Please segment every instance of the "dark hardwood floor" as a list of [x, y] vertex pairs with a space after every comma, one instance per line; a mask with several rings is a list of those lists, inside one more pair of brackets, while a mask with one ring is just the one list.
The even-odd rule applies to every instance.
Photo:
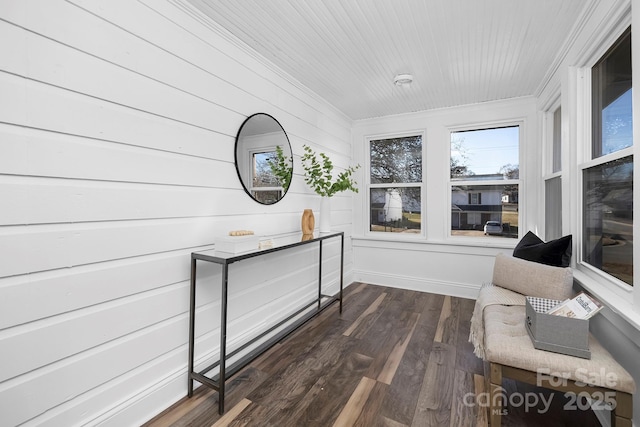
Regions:
[[[468, 340], [469, 324], [475, 300], [355, 283], [345, 290], [344, 310], [341, 316], [336, 303], [264, 354], [227, 382], [226, 411], [225, 416], [218, 415], [217, 392], [200, 386], [190, 399], [186, 397], [148, 422], [145, 426], [366, 426], [457, 426], [486, 426], [484, 363], [475, 356]], [[561, 394], [505, 379], [503, 386], [513, 396], [503, 418], [503, 426], [600, 426], [592, 411], [563, 411], [568, 400]], [[552, 402], [547, 411], [545, 402]]]

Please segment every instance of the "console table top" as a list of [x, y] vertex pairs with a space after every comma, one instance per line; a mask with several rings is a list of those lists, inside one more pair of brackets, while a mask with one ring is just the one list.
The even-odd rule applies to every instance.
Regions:
[[311, 236], [300, 234], [288, 236], [276, 239], [273, 239], [273, 246], [267, 248], [259, 249], [236, 253], [219, 251], [214, 249], [195, 252], [192, 252], [191, 257], [194, 259], [212, 262], [219, 264], [228, 264], [245, 259], [263, 255], [269, 253], [291, 248], [340, 236], [344, 237], [344, 232], [340, 231], [333, 231], [322, 233], [315, 233]]

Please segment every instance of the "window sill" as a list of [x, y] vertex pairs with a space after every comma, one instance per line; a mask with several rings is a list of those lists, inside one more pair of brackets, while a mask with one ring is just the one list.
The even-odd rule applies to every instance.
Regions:
[[370, 234], [360, 235], [352, 235], [352, 240], [400, 243], [409, 243], [421, 245], [459, 246], [464, 247], [472, 247], [489, 248], [513, 250], [517, 244], [519, 240], [515, 239], [506, 239], [502, 241], [495, 239], [488, 240], [475, 238], [463, 237], [449, 237], [443, 240], [426, 239], [424, 235], [418, 234], [404, 235], [401, 233], [382, 233], [379, 235]]
[[614, 313], [623, 319], [639, 332], [640, 330], [640, 313], [634, 304], [634, 290], [622, 292], [614, 292], [609, 288], [583, 272], [577, 269], [573, 269], [573, 275], [575, 280], [589, 293], [602, 302]]

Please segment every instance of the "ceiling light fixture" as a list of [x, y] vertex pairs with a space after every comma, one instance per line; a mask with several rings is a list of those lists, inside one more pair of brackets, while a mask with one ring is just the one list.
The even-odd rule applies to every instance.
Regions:
[[413, 80], [413, 76], [410, 74], [399, 74], [394, 77], [394, 83], [396, 86], [405, 87], [409, 87], [411, 84]]

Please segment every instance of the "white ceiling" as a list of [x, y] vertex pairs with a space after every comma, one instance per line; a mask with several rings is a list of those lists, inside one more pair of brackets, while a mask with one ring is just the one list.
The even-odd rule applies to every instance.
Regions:
[[[190, 0], [188, 1], [238, 38], [325, 99], [353, 120], [539, 94], [559, 59], [568, 38], [583, 15], [595, 0]], [[395, 87], [393, 79], [397, 73], [411, 73], [415, 78], [410, 88]]]

